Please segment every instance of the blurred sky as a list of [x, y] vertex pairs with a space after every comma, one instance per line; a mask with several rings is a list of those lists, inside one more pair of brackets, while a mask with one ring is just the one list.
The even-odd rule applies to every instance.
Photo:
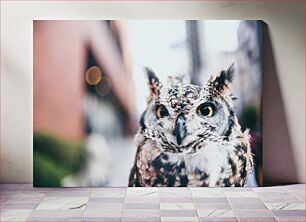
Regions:
[[[174, 75], [188, 74], [189, 70], [189, 63], [187, 43], [186, 25], [185, 21], [132, 21], [127, 21], [128, 41], [131, 53], [133, 66], [133, 77], [135, 88], [137, 111], [138, 117], [146, 107], [146, 98], [148, 91], [143, 68], [147, 66], [151, 67], [162, 81], [166, 80], [167, 76]], [[202, 22], [204, 33], [202, 39], [209, 57], [217, 59], [220, 52], [228, 52], [235, 51], [238, 46], [238, 42], [237, 31], [240, 21], [238, 20], [222, 21], [213, 20]], [[204, 79], [206, 80], [209, 75], [218, 73], [224, 67], [220, 67], [220, 61], [213, 62], [216, 59], [213, 59], [212, 64], [206, 67], [207, 75]]]
[[186, 42], [186, 30], [185, 21], [128, 21], [127, 24], [129, 46], [132, 56], [134, 85], [135, 85], [137, 103], [137, 111], [139, 116], [146, 106], [146, 97], [149, 92], [147, 86], [143, 68], [146, 66], [151, 67], [162, 81], [163, 81], [170, 75], [187, 73], [189, 64], [188, 57], [188, 53], [185, 42]]

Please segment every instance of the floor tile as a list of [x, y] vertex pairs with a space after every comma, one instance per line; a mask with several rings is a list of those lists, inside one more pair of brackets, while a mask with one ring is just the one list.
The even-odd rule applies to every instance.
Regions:
[[305, 210], [305, 203], [267, 203], [265, 204], [269, 210]]
[[221, 197], [225, 197], [225, 194], [223, 190], [222, 189], [210, 188], [191, 188], [192, 193], [194, 198], [203, 197], [214, 197], [212, 198]]
[[279, 193], [286, 193], [290, 190], [286, 187], [288, 186], [272, 186], [268, 187], [260, 187], [252, 188], [252, 190], [258, 193], [264, 193], [268, 192]]
[[122, 215], [122, 209], [86, 209], [84, 213], [84, 217], [121, 217]]
[[297, 191], [295, 192], [291, 192], [291, 194], [295, 196], [299, 199], [304, 201], [305, 199], [305, 191]]
[[144, 222], [160, 222], [161, 218], [160, 220], [160, 217], [149, 217], [145, 216], [143, 217], [122, 217], [121, 222], [137, 222], [135, 221]]
[[275, 203], [279, 202], [279, 203], [283, 202], [292, 203], [296, 202], [300, 202], [302, 200], [300, 200], [294, 195], [288, 192], [286, 193], [280, 193], [271, 192], [267, 193], [258, 193], [258, 195], [263, 202], [268, 203]]
[[125, 209], [158, 209], [160, 208], [160, 204], [156, 203], [126, 203], [124, 206]]
[[255, 192], [249, 191], [241, 191], [237, 192], [233, 191], [234, 192], [225, 192], [225, 195], [228, 197], [239, 197], [237, 198], [242, 197], [253, 198], [257, 198], [257, 194]]
[[30, 216], [27, 220], [27, 221], [32, 222], [32, 221], [43, 222], [67, 222], [65, 221], [73, 222], [71, 221], [75, 222], [79, 222], [83, 220], [83, 218], [81, 217], [72, 217], [68, 216], [60, 217], [32, 217]]
[[160, 203], [160, 209], [163, 210], [195, 210], [196, 208], [195, 209], [195, 204], [193, 203]]
[[86, 208], [87, 209], [123, 209], [124, 204], [122, 203], [103, 203], [95, 202], [97, 203], [89, 202], [88, 201]]
[[305, 217], [305, 210], [272, 210], [272, 213], [277, 217]]
[[45, 195], [49, 197], [67, 197], [76, 196], [89, 197], [91, 195], [91, 191], [47, 191], [49, 192], [44, 192]]
[[77, 209], [73, 210], [39, 210], [35, 209], [37, 210], [33, 210], [30, 216], [32, 218], [44, 218], [42, 217], [49, 218], [71, 218], [82, 217], [84, 212], [84, 210]]
[[239, 220], [239, 222], [276, 222], [278, 221], [274, 218], [269, 218], [271, 217], [266, 218], [262, 217], [264, 218], [252, 217], [240, 217]]
[[128, 187], [94, 187], [90, 189], [93, 191], [91, 192], [95, 192], [106, 191], [111, 190], [117, 192], [121, 191], [126, 192], [127, 188]]
[[121, 217], [84, 217], [82, 218], [83, 220], [81, 221], [88, 222], [119, 222], [121, 221]]
[[6, 202], [9, 203], [13, 203], [18, 204], [16, 203], [23, 204], [38, 204], [45, 198], [41, 197], [35, 198], [31, 197], [27, 198], [20, 198], [13, 197], [11, 198]]
[[25, 183], [27, 184], [23, 184], [20, 189], [22, 191], [33, 191], [34, 189], [33, 184], [29, 183]]
[[165, 191], [166, 192], [189, 192], [191, 188], [187, 187], [158, 187], [158, 191], [161, 192]]
[[160, 210], [158, 209], [124, 209], [123, 212], [123, 217], [141, 218], [150, 217], [148, 218], [160, 217]]
[[192, 197], [192, 194], [189, 188], [181, 189], [180, 189], [179, 193], [176, 188], [160, 188], [159, 191], [159, 196], [162, 197], [179, 197], [184, 198], [184, 197], [188, 198]]
[[244, 203], [232, 202], [231, 205], [232, 208], [235, 209], [267, 209], [267, 207], [262, 203]]
[[90, 203], [122, 203], [124, 202], [124, 198], [110, 198], [94, 197], [90, 197], [88, 201]]
[[199, 198], [195, 197], [194, 200], [197, 203], [228, 203], [228, 200], [224, 197], [219, 197], [213, 198], [215, 197], [209, 197], [207, 198], [203, 197]]
[[195, 204], [198, 210], [199, 209], [231, 209], [231, 207], [229, 203], [227, 202], [223, 202], [225, 203], [197, 203]]
[[118, 198], [118, 197], [120, 198], [124, 198], [125, 196], [126, 190], [121, 188], [115, 189], [117, 188], [103, 188], [105, 189], [98, 190], [91, 193], [91, 197], [102, 197], [115, 198], [113, 197]]
[[237, 218], [235, 217], [201, 217], [200, 220], [202, 222], [238, 222]]
[[158, 198], [158, 192], [157, 188], [127, 188], [126, 194], [126, 198], [137, 198], [141, 197], [148, 198]]
[[181, 217], [179, 216], [186, 217], [197, 217], [197, 211], [195, 210], [161, 210], [160, 213], [162, 217]]
[[206, 217], [204, 218], [211, 217], [235, 217], [235, 215], [232, 209], [199, 209], [198, 212], [200, 217]]
[[197, 217], [161, 217], [161, 222], [199, 222], [199, 218]]
[[243, 204], [260, 204], [262, 203], [261, 199], [257, 198], [239, 198], [229, 197], [228, 200], [230, 204], [236, 204], [234, 203]]
[[189, 197], [191, 198], [185, 197], [160, 197], [159, 199], [161, 204], [162, 203], [193, 203], [193, 198]]
[[11, 184], [3, 183], [1, 184], [0, 185], [0, 190], [3, 191], [17, 191], [21, 189], [21, 187], [25, 184]]
[[2, 208], [3, 209], [35, 209], [38, 205], [38, 203], [33, 204], [33, 203], [24, 204], [16, 203], [9, 203], [5, 204]]
[[2, 204], [3, 205], [11, 198], [7, 196], [1, 196], [0, 198], [1, 206], [2, 208]]
[[191, 191], [191, 189], [187, 187], [181, 187], [179, 188], [179, 192], [178, 191], [177, 187], [161, 187], [157, 189], [159, 190], [157, 191], [167, 193], [167, 192], [169, 193], [173, 192], [171, 193], [180, 193], [180, 192], [184, 193], [188, 192], [186, 193], [190, 193]]
[[305, 192], [306, 186], [305, 184], [293, 184], [291, 185], [287, 185], [286, 188], [290, 190], [296, 190], [294, 189], [304, 190]]
[[141, 203], [145, 204], [148, 203], [157, 204], [159, 203], [159, 199], [157, 198], [127, 198], [123, 201], [127, 204], [128, 203]]
[[254, 192], [253, 189], [253, 187], [224, 187], [220, 188], [212, 188], [215, 189], [221, 189], [225, 192]]
[[16, 199], [20, 198], [20, 199], [24, 198], [44, 198], [45, 196], [45, 194], [43, 193], [38, 192], [34, 192], [30, 191], [32, 192], [22, 191], [17, 191], [19, 192], [15, 192], [13, 196], [11, 197]]
[[26, 209], [2, 209], [1, 212], [1, 221], [25, 221], [28, 217], [31, 214], [32, 210]]
[[240, 218], [244, 218], [248, 217], [253, 218], [273, 218], [273, 216], [269, 210], [265, 209], [234, 209], [234, 211], [237, 217]]
[[36, 209], [39, 210], [61, 210], [80, 209], [85, 209], [85, 207], [88, 201], [88, 197], [79, 197], [75, 196], [77, 197], [45, 197], [42, 201], [37, 207]]
[[277, 221], [282, 222], [305, 222], [306, 220], [306, 218], [304, 217], [277, 217]]

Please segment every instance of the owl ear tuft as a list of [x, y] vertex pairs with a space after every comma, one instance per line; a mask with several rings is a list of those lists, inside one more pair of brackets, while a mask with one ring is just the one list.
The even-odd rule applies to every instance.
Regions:
[[230, 84], [232, 83], [234, 74], [234, 62], [232, 65], [231, 64], [227, 70], [222, 70], [215, 78], [211, 78], [208, 83], [210, 91], [214, 96], [218, 96], [222, 94], [227, 93], [229, 90]]
[[158, 77], [156, 75], [153, 70], [147, 67], [145, 67], [145, 72], [147, 79], [147, 83], [149, 87], [150, 91], [150, 97], [159, 96], [161, 84]]

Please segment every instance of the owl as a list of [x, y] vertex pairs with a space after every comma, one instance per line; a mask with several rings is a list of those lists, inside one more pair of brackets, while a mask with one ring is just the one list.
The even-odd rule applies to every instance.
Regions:
[[134, 162], [129, 179], [129, 186], [136, 187], [166, 186], [171, 187], [244, 187], [253, 168], [253, 159], [250, 146], [250, 138], [248, 130], [242, 132], [233, 105], [234, 98], [230, 92], [230, 87], [234, 74], [234, 69], [232, 64], [228, 69], [222, 71], [215, 77], [211, 77], [205, 85], [201, 86], [185, 83], [180, 77], [171, 77], [163, 84], [151, 69], [145, 68], [150, 93], [147, 103], [147, 109], [143, 112], [140, 122], [140, 128], [135, 138], [137, 145], [137, 149]]

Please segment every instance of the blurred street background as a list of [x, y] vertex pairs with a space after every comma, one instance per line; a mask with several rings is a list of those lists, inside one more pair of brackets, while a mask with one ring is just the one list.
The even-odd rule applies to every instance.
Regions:
[[129, 173], [133, 163], [136, 150], [133, 139], [138, 129], [138, 121], [146, 105], [148, 90], [143, 70], [145, 66], [152, 68], [163, 82], [169, 75], [186, 75], [193, 84], [203, 85], [208, 78], [234, 63], [236, 72], [232, 89], [233, 95], [239, 99], [235, 101], [235, 109], [243, 129], [249, 128], [251, 132], [252, 151], [255, 155], [255, 170], [249, 181], [248, 186], [262, 185], [262, 165], [261, 98], [262, 76], [261, 22], [248, 20], [242, 21], [235, 20], [187, 21], [182, 20], [172, 21], [44, 21], [35, 20], [34, 25], [34, 167], [34, 186], [127, 186]]

